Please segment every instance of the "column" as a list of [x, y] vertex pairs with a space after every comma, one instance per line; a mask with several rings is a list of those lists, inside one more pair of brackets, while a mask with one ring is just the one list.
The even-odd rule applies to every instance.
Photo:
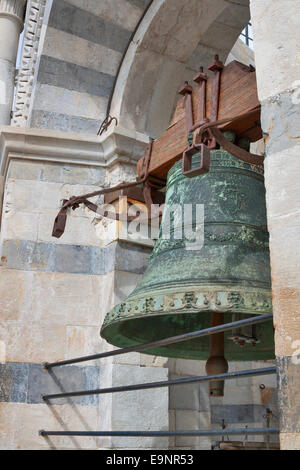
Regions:
[[19, 36], [23, 28], [24, 12], [25, 10], [26, 0], [0, 0], [0, 126], [9, 124], [13, 100], [15, 76], [15, 66], [18, 48]]
[[262, 105], [262, 125], [265, 136], [266, 147], [265, 176], [271, 260], [275, 336], [275, 348], [278, 371], [281, 449], [300, 449], [300, 273], [300, 188], [299, 184], [300, 176], [300, 54], [300, 7], [299, 3], [292, 0], [251, 0], [250, 4], [254, 34], [254, 47], [256, 62], [259, 98]]

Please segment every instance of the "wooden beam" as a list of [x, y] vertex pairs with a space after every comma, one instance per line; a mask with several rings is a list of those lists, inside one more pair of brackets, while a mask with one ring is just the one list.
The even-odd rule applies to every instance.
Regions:
[[[253, 68], [244, 65], [237, 61], [233, 61], [224, 68], [221, 78], [221, 84], [219, 108], [219, 119], [236, 116], [260, 106], [257, 93], [256, 74]], [[170, 125], [163, 135], [154, 142], [149, 170], [151, 175], [159, 178], [165, 181], [167, 173], [176, 161], [182, 158], [182, 154], [187, 146], [187, 132], [184, 102], [184, 97], [178, 101], [172, 120]], [[260, 124], [260, 109], [259, 107], [257, 113], [250, 118], [242, 119], [232, 124], [220, 126], [223, 130], [228, 129], [235, 131], [239, 137], [249, 137], [252, 142], [259, 140], [262, 136]], [[199, 93], [200, 89], [196, 84], [192, 95], [194, 123], [198, 122], [200, 113]], [[206, 104], [207, 116], [210, 117], [211, 107], [213, 78], [211, 75], [207, 82], [207, 100]]]

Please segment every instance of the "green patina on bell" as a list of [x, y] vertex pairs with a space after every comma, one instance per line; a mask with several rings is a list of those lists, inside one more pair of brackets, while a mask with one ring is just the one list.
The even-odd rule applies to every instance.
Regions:
[[[130, 296], [107, 314], [101, 330], [101, 336], [117, 347], [128, 347], [210, 327], [212, 316], [219, 312], [226, 323], [256, 315], [272, 313], [268, 235], [266, 224], [265, 189], [262, 168], [242, 162], [223, 149], [211, 151], [210, 172], [190, 179], [182, 175], [181, 162], [177, 162], [168, 173], [166, 196], [166, 207], [176, 205], [182, 207], [186, 204], [204, 205], [204, 224], [195, 222], [195, 214], [190, 227], [199, 234], [203, 232], [204, 246], [193, 246], [194, 236], [179, 236], [184, 218], [176, 215], [168, 219], [168, 211], [164, 212], [159, 236], [142, 279]], [[273, 324], [269, 322], [225, 333], [224, 353], [227, 360], [251, 360], [272, 359], [274, 355]], [[154, 348], [144, 352], [155, 355], [189, 359], [208, 359], [210, 355], [210, 338], [207, 336], [180, 343]], [[169, 219], [171, 239], [162, 238]], [[194, 155], [193, 165], [199, 165], [200, 155]], [[233, 137], [227, 133], [226, 137]]]

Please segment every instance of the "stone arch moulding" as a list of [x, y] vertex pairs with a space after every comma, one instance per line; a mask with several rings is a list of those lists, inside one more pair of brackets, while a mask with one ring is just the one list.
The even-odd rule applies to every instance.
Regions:
[[43, 42], [42, 31], [43, 25], [49, 15], [52, 5], [52, 0], [27, 0], [26, 13], [24, 24], [24, 33], [19, 71], [18, 72], [15, 96], [15, 105], [11, 125], [17, 127], [29, 127], [31, 109], [33, 100], [32, 97], [38, 69], [39, 59], [39, 51]]
[[215, 53], [219, 55], [221, 59], [225, 60], [250, 17], [249, 6], [249, 0], [189, 0], [153, 0], [149, 8], [137, 30], [129, 46], [118, 75], [111, 106], [111, 115], [117, 116], [120, 126], [147, 134], [155, 138], [161, 134], [169, 124], [174, 105], [177, 100], [177, 90], [185, 79], [192, 80], [200, 65], [207, 66]]

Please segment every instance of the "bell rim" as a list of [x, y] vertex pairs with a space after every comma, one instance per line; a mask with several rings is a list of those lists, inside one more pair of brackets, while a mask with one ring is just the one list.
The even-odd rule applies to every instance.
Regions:
[[101, 334], [111, 324], [128, 320], [142, 318], [157, 316], [196, 313], [204, 313], [208, 314], [213, 312], [226, 313], [233, 313], [244, 315], [259, 315], [272, 313], [272, 294], [269, 289], [255, 286], [245, 288], [245, 286], [237, 286], [233, 289], [225, 286], [212, 286], [211, 284], [207, 287], [203, 285], [197, 289], [190, 290], [188, 285], [178, 293], [178, 288], [165, 289], [155, 292], [152, 285], [152, 295], [133, 293], [127, 297], [126, 301], [120, 303], [107, 313], [101, 329]]

